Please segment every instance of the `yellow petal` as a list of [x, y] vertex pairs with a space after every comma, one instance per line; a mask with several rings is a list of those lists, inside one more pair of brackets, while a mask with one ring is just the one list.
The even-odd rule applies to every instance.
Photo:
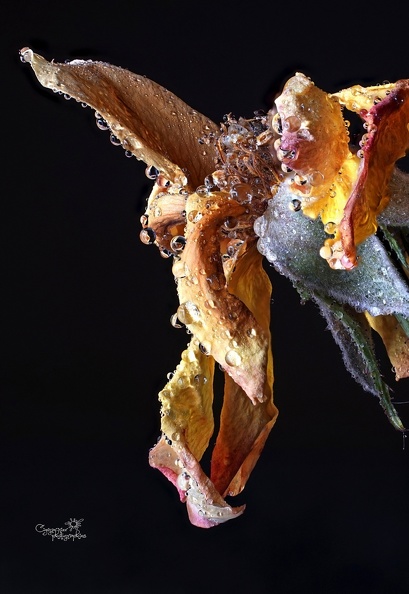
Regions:
[[193, 338], [185, 351], [183, 351], [181, 361], [178, 365], [173, 376], [159, 394], [159, 399], [162, 405], [161, 412], [161, 431], [173, 442], [181, 441], [186, 444], [195, 458], [199, 461], [207, 447], [214, 428], [212, 408], [213, 398], [213, 384], [214, 362], [212, 358], [205, 355], [200, 351], [198, 340]]

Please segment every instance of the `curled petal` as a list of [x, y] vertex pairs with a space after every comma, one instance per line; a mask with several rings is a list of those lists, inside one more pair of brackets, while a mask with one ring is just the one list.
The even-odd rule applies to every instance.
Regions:
[[196, 188], [206, 176], [214, 170], [215, 149], [209, 144], [204, 151], [197, 140], [210, 133], [218, 134], [218, 127], [210, 120], [187, 105], [180, 99], [156, 83], [145, 77], [134, 74], [126, 70], [106, 63], [80, 60], [76, 60], [66, 63], [49, 62], [28, 48], [23, 48], [20, 53], [24, 61], [30, 63], [39, 81], [42, 85], [55, 91], [64, 93], [92, 107], [104, 119], [114, 135], [118, 138], [124, 148], [130, 151], [139, 159], [163, 172], [167, 179], [187, 185], [192, 189]]
[[[243, 489], [249, 476], [257, 461], [268, 435], [276, 420], [278, 412], [274, 404], [272, 391], [273, 377], [271, 348], [269, 347], [264, 390], [267, 397], [263, 402], [252, 403], [241, 388], [226, 374], [225, 388], [220, 428], [212, 458], [211, 478], [219, 491], [224, 494], [235, 495]], [[238, 261], [228, 285], [229, 290], [242, 301], [250, 309], [265, 332], [269, 334], [271, 285], [267, 275], [263, 269], [261, 256], [253, 245]]]
[[[356, 95], [352, 104], [344, 98], [348, 106], [353, 107], [361, 116], [365, 122], [368, 132], [361, 149], [362, 153], [361, 165], [356, 183], [346, 205], [340, 227], [342, 242], [348, 267], [356, 266], [356, 245], [375, 232], [377, 227], [376, 220], [377, 215], [384, 210], [388, 203], [388, 186], [397, 160], [404, 156], [409, 145], [409, 80], [400, 80], [391, 89], [389, 84], [386, 90], [379, 87], [379, 94], [384, 93], [384, 99], [380, 96], [374, 100], [368, 111], [367, 95], [361, 102], [361, 95]], [[344, 97], [347, 92], [340, 92], [337, 96]]]
[[[265, 378], [269, 345], [269, 334], [259, 323], [248, 307], [229, 290], [223, 268], [220, 246], [221, 239], [217, 232], [229, 216], [238, 217], [246, 211], [244, 206], [230, 199], [225, 192], [216, 192], [202, 198], [196, 194], [190, 195], [186, 207], [187, 217], [186, 246], [179, 262], [174, 263], [173, 272], [178, 281], [178, 290], [180, 305], [177, 316], [199, 340], [205, 353], [212, 355], [223, 368], [245, 392], [254, 404], [269, 397], [265, 392]], [[247, 244], [242, 242], [241, 248], [245, 249]], [[254, 242], [254, 238], [250, 237], [250, 242]]]
[[150, 451], [149, 460], [151, 466], [160, 470], [175, 486], [178, 490], [181, 501], [186, 502], [190, 520], [196, 526], [208, 528], [219, 524], [240, 515], [245, 507], [233, 508], [226, 503], [200, 467], [199, 462], [213, 432], [213, 417], [212, 412], [214, 359], [207, 357], [199, 350], [197, 339], [193, 338], [187, 349], [182, 354], [182, 359], [171, 379], [159, 395], [162, 406], [161, 413], [162, 418], [161, 422], [162, 436], [154, 448]]
[[193, 525], [203, 528], [210, 528], [240, 516], [243, 512], [246, 506], [241, 506], [234, 508], [227, 504], [215, 488], [213, 484], [203, 471], [195, 458], [184, 443], [180, 442], [172, 448], [163, 436], [150, 453], [150, 465], [158, 469], [177, 486], [182, 501], [186, 502], [189, 518]]
[[156, 182], [148, 199], [146, 211], [142, 218], [144, 228], [152, 230], [153, 234], [151, 243], [155, 243], [159, 248], [162, 254], [166, 253], [170, 254], [172, 250], [171, 240], [176, 236], [183, 235], [185, 224], [185, 217], [184, 212], [186, 201], [186, 197], [178, 192], [179, 186], [175, 184], [168, 186], [164, 186]]
[[348, 144], [348, 137], [338, 100], [330, 97], [328, 94], [316, 87], [310, 79], [301, 73], [298, 73], [285, 84], [282, 94], [275, 101], [281, 121], [282, 132], [280, 150], [283, 154], [282, 161], [298, 173], [302, 175], [314, 175], [316, 185], [331, 183], [349, 153]]

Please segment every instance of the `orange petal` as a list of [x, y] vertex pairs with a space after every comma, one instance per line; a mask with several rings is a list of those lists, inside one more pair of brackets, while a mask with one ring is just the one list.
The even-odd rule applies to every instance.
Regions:
[[[220, 227], [230, 217], [238, 217], [245, 213], [245, 207], [230, 199], [226, 192], [216, 192], [203, 197], [194, 194], [189, 196], [186, 206], [187, 218], [186, 237], [187, 243], [180, 260], [174, 263], [173, 271], [178, 283], [179, 302], [178, 317], [199, 340], [205, 353], [212, 355], [223, 368], [245, 392], [254, 404], [269, 397], [265, 392], [265, 377], [269, 344], [269, 334], [259, 323], [249, 308], [228, 289], [222, 261]], [[249, 241], [255, 243], [255, 238], [252, 231]], [[246, 242], [242, 242], [242, 249]]]
[[[272, 384], [273, 376], [271, 347], [269, 339], [266, 367], [262, 370], [265, 379], [264, 392], [266, 399], [262, 402], [252, 403], [246, 396], [245, 392], [226, 374], [224, 396], [220, 428], [212, 458], [211, 477], [217, 489], [224, 494], [235, 495], [243, 489], [251, 472], [257, 461], [270, 431], [275, 422], [278, 412], [273, 402]], [[270, 315], [271, 283], [262, 266], [262, 257], [254, 245], [238, 260], [229, 282], [228, 290], [241, 300], [251, 311], [264, 331], [269, 337]]]

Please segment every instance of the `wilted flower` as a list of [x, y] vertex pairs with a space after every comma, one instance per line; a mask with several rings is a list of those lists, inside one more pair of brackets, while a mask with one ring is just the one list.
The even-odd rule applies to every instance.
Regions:
[[[317, 304], [342, 351], [346, 367], [364, 388], [376, 395], [395, 429], [404, 430], [379, 371], [371, 339], [371, 328], [380, 334], [399, 380], [409, 375], [409, 326], [408, 253], [409, 200], [407, 175], [395, 168], [395, 162], [406, 153], [409, 143], [409, 80], [366, 88], [356, 86], [331, 95], [319, 90], [308, 77], [298, 73], [287, 82], [268, 114], [258, 112], [249, 120], [228, 115], [220, 127], [147, 78], [101, 62], [75, 60], [64, 64], [50, 63], [26, 47], [21, 52], [22, 61], [29, 62], [42, 85], [94, 108], [98, 127], [110, 130], [111, 141], [147, 164], [147, 176], [155, 182], [142, 221], [141, 241], [155, 244], [163, 257], [171, 257], [180, 305], [171, 320], [174, 326], [185, 325], [191, 338], [179, 364], [160, 394], [162, 435], [150, 454], [150, 464], [158, 469], [177, 487], [181, 500], [186, 502], [191, 523], [208, 528], [242, 514], [244, 507], [230, 507], [223, 497], [238, 494], [244, 487], [278, 414], [272, 398], [273, 375], [270, 334], [270, 282], [262, 266], [262, 254], [295, 285], [303, 300], [310, 299]], [[212, 455], [210, 479], [198, 464], [213, 434], [213, 379], [215, 363], [225, 372], [225, 386], [220, 428]], [[358, 148], [351, 145], [343, 109], [358, 113], [365, 129]]]

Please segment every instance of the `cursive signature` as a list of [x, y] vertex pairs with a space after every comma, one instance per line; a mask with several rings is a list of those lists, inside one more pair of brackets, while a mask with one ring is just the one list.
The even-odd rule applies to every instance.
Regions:
[[47, 528], [42, 524], [38, 524], [35, 526], [35, 530], [40, 533], [44, 536], [50, 536], [52, 540], [57, 539], [65, 541], [69, 540], [73, 540], [77, 539], [86, 538], [86, 534], [82, 534], [79, 529], [80, 526], [84, 519], [78, 520], [70, 518], [70, 520], [66, 522], [67, 528]]

